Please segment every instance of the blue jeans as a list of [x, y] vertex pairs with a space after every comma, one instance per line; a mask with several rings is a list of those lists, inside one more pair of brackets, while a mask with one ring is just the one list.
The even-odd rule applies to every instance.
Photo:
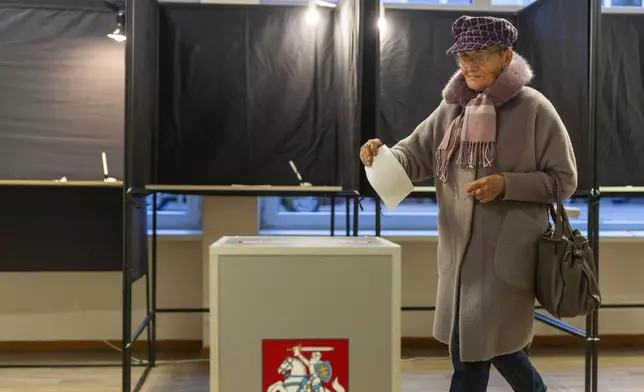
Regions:
[[481, 362], [460, 362], [460, 356], [458, 332], [458, 322], [457, 320], [452, 339], [452, 360], [454, 371], [449, 392], [485, 392], [487, 389], [491, 365], [493, 365], [509, 384], [515, 392], [545, 392], [547, 389], [539, 374], [530, 361], [526, 352], [523, 350], [513, 353], [496, 357], [489, 361]]

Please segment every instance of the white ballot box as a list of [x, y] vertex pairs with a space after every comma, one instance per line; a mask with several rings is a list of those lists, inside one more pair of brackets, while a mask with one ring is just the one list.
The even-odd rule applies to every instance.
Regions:
[[399, 246], [381, 238], [361, 237], [225, 237], [210, 246], [210, 392], [400, 392], [400, 364], [401, 250]]

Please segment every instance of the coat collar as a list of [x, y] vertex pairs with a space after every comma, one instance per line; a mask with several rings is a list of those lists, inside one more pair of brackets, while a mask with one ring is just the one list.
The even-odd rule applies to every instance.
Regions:
[[[533, 72], [530, 66], [525, 59], [516, 53], [513, 53], [513, 59], [508, 67], [502, 70], [497, 79], [493, 84], [486, 89], [484, 93], [490, 98], [496, 107], [501, 106], [516, 96], [521, 90], [526, 85], [533, 79]], [[443, 99], [450, 104], [457, 104], [465, 107], [469, 101], [477, 96], [476, 92], [468, 88], [464, 76], [459, 70], [450, 79], [443, 91]]]

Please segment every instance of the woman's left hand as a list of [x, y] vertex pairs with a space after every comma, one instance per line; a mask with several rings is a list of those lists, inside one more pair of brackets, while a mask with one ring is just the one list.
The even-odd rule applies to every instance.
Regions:
[[492, 201], [503, 195], [505, 192], [505, 176], [498, 174], [484, 177], [467, 185], [466, 188], [467, 196], [474, 197], [481, 203], [487, 203]]

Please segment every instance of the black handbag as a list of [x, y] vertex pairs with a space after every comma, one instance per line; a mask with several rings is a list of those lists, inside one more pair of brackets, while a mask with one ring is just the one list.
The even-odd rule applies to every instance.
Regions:
[[552, 204], [548, 204], [549, 214], [554, 222], [554, 227], [549, 221], [549, 227], [541, 236], [538, 249], [538, 261], [536, 275], [536, 297], [540, 304], [551, 314], [557, 318], [584, 316], [592, 312], [601, 305], [601, 296], [597, 278], [594, 254], [587, 238], [582, 235], [580, 231], [573, 229], [570, 224], [567, 213], [562, 203], [560, 185], [556, 174], [553, 174], [557, 195], [557, 206], [556, 211]]

